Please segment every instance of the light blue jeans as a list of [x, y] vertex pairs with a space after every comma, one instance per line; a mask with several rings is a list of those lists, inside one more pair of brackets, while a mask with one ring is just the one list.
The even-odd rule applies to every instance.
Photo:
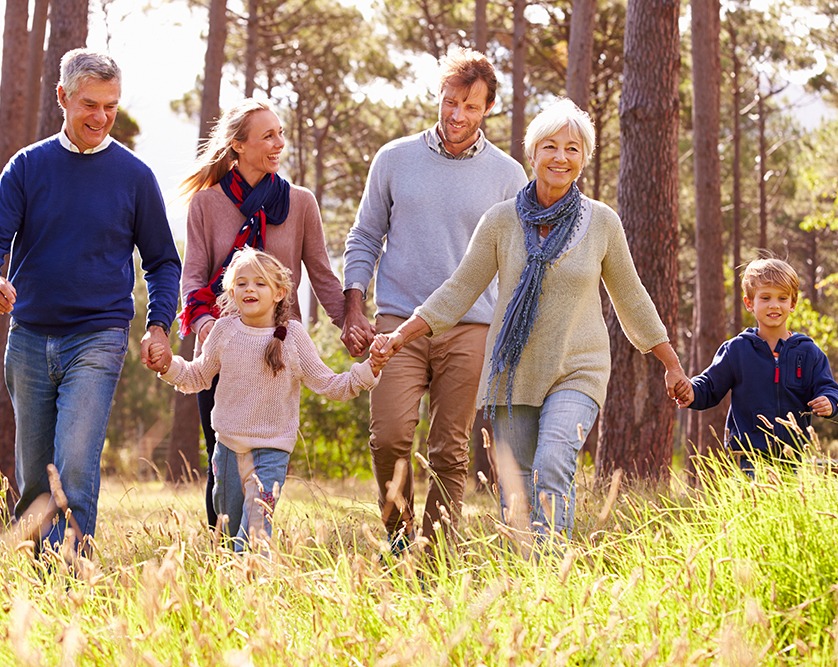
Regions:
[[497, 452], [501, 514], [505, 521], [510, 512], [529, 510], [529, 528], [542, 537], [565, 530], [569, 540], [573, 530], [576, 492], [574, 480], [578, 453], [598, 414], [598, 406], [590, 397], [576, 390], [561, 390], [547, 396], [541, 407], [513, 405], [511, 419], [506, 405], [498, 405], [493, 423]]
[[235, 536], [234, 549], [241, 552], [252, 534], [258, 537], [263, 529], [269, 539], [272, 534], [273, 512], [286, 478], [290, 455], [287, 451], [265, 448], [257, 448], [244, 453], [236, 453], [218, 441], [213, 452], [212, 466], [215, 477], [213, 492], [213, 505], [218, 515], [226, 514], [229, 518], [228, 535]]
[[[15, 508], [15, 517], [20, 518], [39, 495], [50, 494], [47, 466], [52, 463], [58, 470], [69, 507], [81, 533], [76, 539], [95, 535], [100, 479], [100, 460], [113, 398], [123, 365], [128, 343], [128, 328], [115, 328], [97, 332], [58, 336], [38, 334], [11, 320], [5, 357], [5, 379], [15, 412], [16, 435], [15, 439], [16, 477], [21, 496]], [[44, 541], [51, 545], [63, 542], [66, 521], [61, 514], [56, 524], [46, 527]]]

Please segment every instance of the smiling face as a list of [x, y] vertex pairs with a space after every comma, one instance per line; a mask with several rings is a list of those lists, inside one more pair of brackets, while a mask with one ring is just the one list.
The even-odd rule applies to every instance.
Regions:
[[477, 79], [470, 88], [453, 85], [450, 81], [444, 85], [440, 92], [438, 122], [439, 131], [445, 148], [453, 155], [458, 155], [473, 144], [477, 139], [480, 126], [485, 116], [487, 116], [493, 105], [487, 105], [488, 85], [481, 79]]
[[546, 208], [561, 199], [570, 189], [571, 185], [580, 175], [584, 161], [583, 140], [567, 124], [555, 133], [541, 140], [536, 144], [533, 156], [530, 161], [536, 178], [536, 192], [539, 203]]
[[71, 142], [82, 152], [95, 148], [104, 140], [111, 130], [116, 118], [121, 90], [120, 83], [116, 80], [105, 81], [91, 76], [82, 80], [72, 94], [68, 95], [63, 86], [58, 85], [57, 92], [59, 103], [64, 110], [66, 129], [66, 133]]
[[796, 304], [788, 290], [782, 287], [773, 285], [758, 285], [755, 290], [753, 300], [746, 296], [742, 298], [748, 311], [753, 313], [758, 323], [758, 331], [762, 337], [773, 337], [786, 338], [788, 333], [787, 321]]
[[241, 174], [252, 187], [258, 184], [266, 174], [278, 172], [280, 164], [279, 157], [285, 145], [284, 131], [276, 114], [266, 109], [261, 109], [251, 114], [247, 126], [247, 135], [244, 141], [232, 140], [232, 147], [238, 155], [238, 167]]
[[237, 268], [234, 282], [232, 287], [234, 299], [243, 323], [248, 326], [262, 328], [270, 328], [275, 326], [274, 319], [276, 304], [286, 297], [283, 289], [275, 290], [268, 280], [250, 264]]

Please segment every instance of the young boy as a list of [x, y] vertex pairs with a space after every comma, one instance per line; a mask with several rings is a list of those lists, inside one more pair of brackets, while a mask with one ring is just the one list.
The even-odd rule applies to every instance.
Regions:
[[[788, 263], [775, 259], [758, 259], [749, 263], [742, 276], [743, 300], [747, 310], [755, 315], [757, 324], [722, 344], [709, 367], [691, 380], [694, 397], [690, 401], [689, 388], [679, 399], [680, 406], [701, 410], [716, 406], [730, 390], [731, 398], [726, 425], [726, 445], [732, 450], [775, 456], [781, 455], [786, 444], [795, 448], [800, 439], [776, 419], [787, 420], [790, 412], [803, 430], [811, 424], [811, 414], [828, 417], [834, 414], [838, 403], [838, 386], [833, 377], [827, 357], [807, 335], [788, 332], [787, 321], [797, 302], [799, 285], [798, 275]], [[745, 454], [739, 457], [740, 468], [752, 475], [753, 463]]]

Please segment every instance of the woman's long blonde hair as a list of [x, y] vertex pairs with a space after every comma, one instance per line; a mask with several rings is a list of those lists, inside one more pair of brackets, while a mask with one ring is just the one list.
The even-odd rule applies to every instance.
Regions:
[[264, 359], [274, 375], [284, 368], [282, 357], [282, 343], [285, 337], [295, 292], [290, 270], [283, 265], [278, 259], [266, 252], [247, 247], [236, 252], [225, 271], [222, 281], [223, 290], [217, 301], [222, 316], [236, 314], [238, 310], [233, 294], [235, 284], [238, 273], [243, 267], [251, 267], [265, 280], [275, 294], [281, 290], [285, 292], [285, 297], [276, 304], [274, 315], [275, 334], [266, 348]]
[[211, 130], [209, 138], [197, 158], [193, 172], [182, 181], [180, 188], [182, 194], [189, 200], [196, 192], [210, 187], [218, 182], [232, 167], [238, 156], [232, 145], [234, 141], [246, 141], [250, 126], [250, 121], [254, 113], [265, 110], [275, 112], [268, 102], [247, 98], [225, 112]]

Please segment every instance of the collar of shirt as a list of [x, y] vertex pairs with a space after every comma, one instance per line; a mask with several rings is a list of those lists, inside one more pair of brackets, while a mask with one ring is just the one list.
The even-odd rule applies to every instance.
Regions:
[[[78, 153], [82, 153], [76, 145], [72, 143], [66, 133], [66, 125], [63, 125], [61, 130], [59, 133], [59, 141], [62, 146], [71, 152]], [[91, 154], [99, 152], [107, 148], [114, 139], [108, 134], [99, 145], [91, 149], [88, 149], [82, 152], [86, 154]]]
[[444, 146], [443, 141], [438, 131], [438, 124], [425, 131], [425, 137], [428, 147], [435, 152], [449, 159], [459, 160], [471, 158], [478, 154], [484, 147], [486, 143], [485, 136], [482, 129], [478, 129], [478, 136], [475, 142], [468, 148], [457, 155], [450, 153]]

